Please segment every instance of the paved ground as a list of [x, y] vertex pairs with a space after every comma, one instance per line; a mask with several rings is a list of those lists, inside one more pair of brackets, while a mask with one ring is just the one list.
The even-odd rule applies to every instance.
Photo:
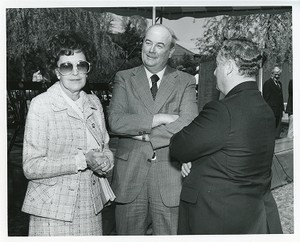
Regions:
[[275, 189], [272, 192], [277, 204], [281, 221], [283, 232], [285, 234], [293, 234], [294, 232], [294, 195], [293, 191], [294, 185], [295, 184], [291, 183]]
[[[13, 148], [9, 156], [8, 183], [8, 236], [28, 236], [28, 228], [29, 218], [27, 214], [21, 212], [21, 208], [27, 186], [27, 181], [23, 174], [21, 166], [22, 137], [19, 135], [16, 140], [16, 144]], [[275, 199], [278, 205], [280, 215], [284, 234], [290, 234], [294, 233], [293, 200], [294, 202], [293, 193], [293, 182], [277, 188], [272, 191]], [[114, 226], [114, 206], [110, 206], [103, 211], [103, 225], [104, 234], [109, 235], [115, 235]], [[114, 143], [112, 143], [112, 147], [114, 147]]]
[[[22, 146], [23, 138], [22, 136], [23, 130], [21, 130], [19, 135], [17, 136], [15, 144], [9, 155], [8, 160], [8, 219], [8, 236], [27, 236], [28, 232], [29, 216], [21, 211], [21, 209], [27, 187], [27, 180], [23, 174], [21, 165], [22, 161]], [[103, 230], [105, 234], [110, 235], [115, 234], [114, 227], [114, 205], [106, 208], [102, 212], [103, 218]], [[9, 136], [13, 133], [8, 132]]]

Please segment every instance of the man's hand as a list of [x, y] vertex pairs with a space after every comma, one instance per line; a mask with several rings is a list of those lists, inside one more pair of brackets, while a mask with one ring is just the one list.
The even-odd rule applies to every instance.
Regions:
[[190, 173], [192, 164], [190, 163], [192, 162], [187, 162], [189, 163], [183, 163], [181, 169], [181, 173], [183, 177], [189, 176], [187, 175]]
[[[153, 128], [164, 124], [168, 124], [173, 122], [177, 120], [179, 117], [179, 115], [167, 114], [155, 114], [153, 118], [152, 127]], [[144, 135], [132, 136], [130, 138], [146, 142], [149, 142], [150, 140], [149, 135], [147, 134], [142, 134]]]
[[150, 140], [149, 135], [148, 134], [145, 134], [137, 136], [133, 136], [130, 138], [134, 139], [146, 142], [149, 142]]
[[173, 122], [177, 120], [179, 117], [179, 115], [171, 114], [166, 114], [158, 113], [160, 114], [155, 114], [153, 118], [152, 127], [153, 128], [164, 124], [168, 124]]

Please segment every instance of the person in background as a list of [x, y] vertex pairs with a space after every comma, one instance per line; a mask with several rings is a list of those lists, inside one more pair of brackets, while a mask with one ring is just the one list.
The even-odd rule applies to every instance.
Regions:
[[282, 84], [279, 80], [282, 70], [278, 67], [274, 67], [271, 74], [271, 78], [266, 81], [263, 86], [263, 96], [266, 101], [269, 105], [273, 111], [275, 117], [276, 131], [276, 138], [280, 138], [281, 126], [281, 121], [283, 114], [284, 109], [284, 105], [282, 89]]
[[247, 40], [225, 40], [219, 51], [216, 59], [217, 65], [214, 74], [217, 80], [217, 88], [225, 95], [224, 99], [208, 102], [198, 116], [188, 125], [172, 137], [170, 144], [170, 150], [171, 160], [182, 162], [182, 173], [184, 180], [180, 198], [179, 225], [178, 234], [253, 234], [282, 233], [277, 206], [270, 190], [272, 174], [271, 170], [275, 141], [275, 119], [272, 111], [259, 92], [256, 79], [261, 63], [260, 51], [254, 43]]
[[32, 99], [27, 118], [25, 128], [23, 152], [23, 168], [25, 176], [29, 181], [22, 211], [30, 214], [29, 236], [59, 236], [102, 235], [102, 225], [101, 210], [107, 202], [114, 199], [114, 195], [108, 184], [105, 175], [113, 169], [113, 155], [108, 146], [109, 138], [105, 125], [102, 107], [98, 98], [94, 95], [88, 95], [83, 91], [90, 68], [90, 64], [87, 60], [91, 60], [95, 51], [91, 44], [78, 34], [71, 32], [56, 35], [52, 38], [48, 52], [51, 57], [51, 64], [59, 81], [54, 84], [45, 92]]
[[285, 113], [286, 112], [288, 114], [289, 118], [289, 126], [287, 136], [289, 138], [293, 138], [293, 82], [292, 78], [289, 82], [288, 89], [288, 100]]
[[200, 66], [197, 66], [196, 69], [196, 74], [194, 75], [196, 82], [196, 91], [198, 94], [198, 90], [199, 76], [199, 70]]
[[52, 84], [48, 73], [46, 72], [44, 67], [40, 66], [39, 66], [37, 71], [33, 73], [32, 78], [32, 82], [41, 82], [45, 88], [50, 87], [53, 83]]
[[169, 152], [169, 144], [171, 136], [190, 123], [198, 113], [197, 108], [195, 89], [195, 80], [193, 76], [172, 68], [167, 65], [168, 60], [172, 55], [175, 49], [176, 37], [171, 30], [162, 25], [153, 25], [147, 30], [142, 47], [142, 57], [143, 65], [127, 70], [121, 71], [116, 74], [112, 97], [109, 109], [109, 122], [111, 131], [119, 137], [118, 145], [115, 156], [115, 167], [112, 182], [112, 187], [116, 195], [116, 230], [118, 235], [144, 235], [147, 231], [148, 223], [152, 224], [152, 234], [159, 235], [173, 235], [177, 232], [179, 198], [182, 180], [179, 166], [170, 163]]
[[39, 69], [38, 72], [37, 70], [34, 74], [33, 72], [32, 82], [42, 82], [44, 80], [42, 75]]

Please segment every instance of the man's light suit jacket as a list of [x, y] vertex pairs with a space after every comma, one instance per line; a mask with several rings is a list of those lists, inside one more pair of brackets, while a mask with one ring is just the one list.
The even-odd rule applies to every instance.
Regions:
[[[67, 102], [62, 95], [58, 81], [45, 92], [34, 98], [31, 103], [26, 122], [23, 151], [23, 168], [26, 178], [29, 179], [28, 188], [22, 210], [24, 212], [38, 216], [67, 221], [72, 221], [75, 209], [78, 190], [82, 172], [77, 170], [76, 157], [80, 156], [84, 158], [84, 153], [86, 150], [86, 125], [100, 146], [109, 142], [109, 137], [106, 130], [102, 108], [100, 101], [95, 95], [88, 95], [82, 91], [83, 99], [83, 107], [85, 120], [81, 119], [76, 112]], [[101, 186], [98, 177], [94, 175], [90, 169], [84, 171], [90, 174], [88, 177], [91, 184], [91, 191], [79, 191], [82, 192], [91, 192], [96, 215], [103, 207], [101, 199]], [[109, 159], [113, 159], [112, 152], [108, 149], [104, 149], [104, 153]]]
[[[162, 199], [166, 206], [178, 206], [182, 182], [179, 164], [175, 165], [170, 162], [169, 151], [169, 143], [172, 136], [192, 121], [197, 116], [198, 112], [195, 89], [195, 78], [189, 74], [179, 71], [167, 66], [154, 102], [145, 70], [143, 66], [139, 66], [128, 70], [118, 72], [116, 75], [112, 98], [109, 110], [109, 122], [112, 132], [119, 136], [118, 147], [115, 156], [116, 159], [112, 187], [116, 195], [116, 201], [122, 203], [128, 203], [134, 200], [139, 193], [146, 179], [149, 168], [151, 164], [150, 161], [155, 150], [156, 154], [156, 161], [159, 166], [158, 182]], [[153, 116], [158, 113], [175, 114], [180, 116], [175, 122], [166, 125], [162, 125], [152, 129]], [[142, 135], [147, 133], [150, 137], [150, 142], [144, 142], [130, 138], [130, 136]]]

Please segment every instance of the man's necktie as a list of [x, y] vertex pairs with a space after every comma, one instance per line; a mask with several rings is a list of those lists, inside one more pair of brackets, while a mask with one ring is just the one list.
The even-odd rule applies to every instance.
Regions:
[[156, 94], [158, 90], [157, 82], [159, 81], [159, 77], [155, 74], [150, 77], [150, 78], [152, 82], [151, 92], [152, 94], [153, 100], [155, 100]]
[[281, 87], [279, 81], [276, 81], [277, 86], [280, 88]]
[[276, 86], [280, 88], [280, 86], [279, 81], [275, 80], [275, 84], [278, 85]]

